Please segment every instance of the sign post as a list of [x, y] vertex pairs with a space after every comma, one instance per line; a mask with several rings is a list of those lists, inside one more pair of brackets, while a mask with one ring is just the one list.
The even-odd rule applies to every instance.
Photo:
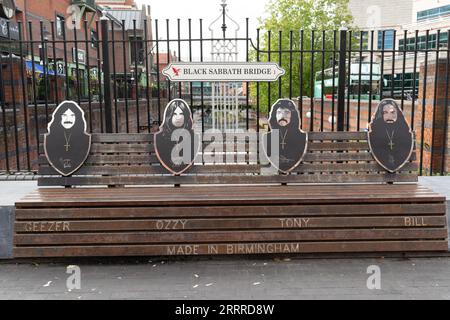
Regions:
[[339, 61], [339, 65], [338, 98], [338, 110], [337, 131], [344, 131], [345, 121], [345, 100], [346, 78], [346, 64], [347, 30], [342, 28], [340, 31], [340, 42]]
[[109, 51], [109, 38], [108, 19], [102, 18], [101, 22], [102, 38], [102, 44], [103, 64], [104, 86], [104, 93], [105, 115], [106, 133], [112, 133], [113, 129], [112, 106], [111, 83], [110, 56]]

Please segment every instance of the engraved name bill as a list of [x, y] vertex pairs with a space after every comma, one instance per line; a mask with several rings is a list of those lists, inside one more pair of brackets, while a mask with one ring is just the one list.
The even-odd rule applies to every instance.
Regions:
[[425, 222], [425, 218], [423, 217], [406, 217], [405, 216], [404, 221], [406, 227], [427, 227], [427, 225]]

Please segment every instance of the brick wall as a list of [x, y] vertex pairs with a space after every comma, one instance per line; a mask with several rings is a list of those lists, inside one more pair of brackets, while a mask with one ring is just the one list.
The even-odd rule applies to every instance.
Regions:
[[[68, 8], [71, 6], [72, 0], [41, 0], [37, 1], [23, 0], [16, 0], [17, 6], [24, 10], [26, 14], [20, 14], [14, 19], [23, 23], [23, 40], [29, 41], [32, 35], [34, 41], [41, 41], [40, 21], [42, 21], [43, 25], [50, 34], [48, 36], [50, 42], [47, 50], [48, 58], [53, 59], [53, 50], [51, 21], [56, 21], [56, 15], [64, 16], [67, 19], [69, 19]], [[66, 41], [74, 41], [75, 35], [80, 42], [77, 49], [86, 51], [86, 44], [84, 43], [85, 37], [84, 20], [90, 21], [92, 15], [95, 15], [97, 21], [102, 15], [98, 12], [94, 13], [88, 13], [83, 17], [80, 30], [69, 30], [66, 26]], [[64, 44], [57, 41], [63, 41], [63, 38], [58, 36], [55, 28], [55, 41], [56, 39], [55, 49], [56, 57], [60, 59], [64, 57]], [[91, 47], [90, 42], [88, 42], [89, 48], [89, 65], [96, 65], [97, 59], [97, 49]], [[69, 62], [75, 62], [72, 55], [73, 43], [68, 43], [66, 47]], [[35, 56], [39, 56], [39, 43], [33, 44], [33, 52]], [[90, 28], [100, 34], [94, 21]], [[28, 23], [30, 20], [32, 23], [32, 33], [30, 35]], [[90, 40], [90, 30], [88, 30], [88, 40]]]
[[[418, 112], [417, 117], [421, 117], [416, 121], [420, 126], [422, 119], [423, 100], [425, 97], [425, 126], [423, 139], [424, 143], [424, 168], [428, 171], [431, 165], [434, 174], [441, 172], [443, 154], [442, 151], [443, 145], [445, 142], [447, 152], [450, 147], [448, 133], [445, 138], [445, 118], [446, 96], [446, 60], [439, 60], [437, 69], [435, 60], [428, 64], [426, 83], [426, 93], [423, 92], [424, 84], [425, 67], [422, 65], [420, 68], [420, 76]], [[450, 173], [450, 158], [446, 159], [446, 166], [445, 171]], [[421, 132], [418, 132], [418, 141], [422, 141]], [[434, 123], [434, 138], [433, 135], [433, 121]]]
[[[7, 105], [13, 105], [15, 101], [16, 105], [22, 105], [26, 102], [26, 98], [23, 93], [22, 79], [26, 79], [26, 75], [25, 66], [21, 67], [20, 59], [14, 58], [12, 59], [8, 58], [2, 58], [1, 68], [1, 75], [3, 83], [3, 89], [4, 94], [2, 102]], [[22, 74], [22, 70], [24, 71]]]

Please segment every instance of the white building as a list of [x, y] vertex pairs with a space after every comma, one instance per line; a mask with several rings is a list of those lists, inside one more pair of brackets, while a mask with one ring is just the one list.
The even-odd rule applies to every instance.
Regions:
[[95, 0], [96, 5], [106, 8], [114, 10], [125, 10], [136, 9], [136, 5], [134, 1], [135, 0]]
[[[372, 40], [374, 50], [387, 50], [384, 54], [384, 60], [380, 52], [374, 52], [374, 62], [383, 63], [383, 73], [385, 80], [385, 89], [392, 90], [392, 75], [394, 79], [395, 95], [399, 95], [401, 86], [405, 84], [406, 92], [411, 92], [413, 86], [414, 70], [416, 71], [416, 89], [418, 86], [418, 76], [420, 65], [425, 61], [425, 52], [414, 53], [414, 49], [423, 50], [427, 48], [427, 31], [428, 35], [428, 49], [436, 50], [438, 42], [438, 30], [440, 30], [439, 47], [441, 51], [438, 55], [440, 59], [446, 58], [447, 54], [446, 50], [448, 46], [448, 37], [450, 26], [450, 0], [368, 0], [364, 1], [358, 0], [349, 0], [349, 6], [354, 18], [354, 25], [362, 31], [365, 49], [371, 49]], [[435, 52], [429, 52], [428, 57], [429, 64], [435, 61], [437, 56]], [[364, 61], [370, 61], [370, 54], [364, 53]], [[393, 49], [395, 58], [393, 62]], [[414, 66], [415, 59], [417, 60]]]

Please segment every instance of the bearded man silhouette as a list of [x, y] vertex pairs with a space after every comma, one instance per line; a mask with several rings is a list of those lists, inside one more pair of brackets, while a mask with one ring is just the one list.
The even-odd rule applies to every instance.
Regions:
[[[289, 99], [280, 99], [272, 106], [269, 119], [269, 124], [271, 132], [265, 135], [263, 147], [266, 155], [271, 164], [277, 169], [283, 173], [287, 174], [297, 167], [301, 162], [307, 150], [308, 140], [308, 134], [300, 129], [300, 118], [298, 110], [294, 102]], [[271, 144], [276, 142], [277, 146]], [[278, 134], [278, 140], [276, 137]]]
[[383, 168], [392, 173], [399, 171], [410, 159], [414, 148], [414, 136], [412, 131], [404, 116], [402, 111], [394, 100], [390, 99], [385, 99], [379, 104], [370, 124], [369, 129], [368, 138], [370, 149], [375, 159]]

